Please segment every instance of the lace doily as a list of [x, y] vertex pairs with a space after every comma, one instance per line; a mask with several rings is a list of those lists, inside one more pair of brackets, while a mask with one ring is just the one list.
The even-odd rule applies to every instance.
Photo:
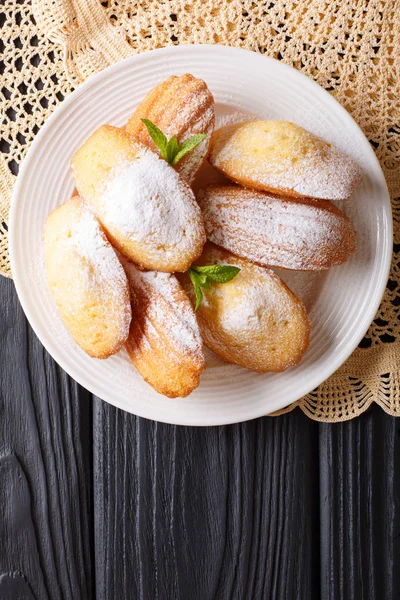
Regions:
[[373, 146], [384, 171], [393, 202], [394, 222], [394, 256], [387, 291], [377, 316], [360, 346], [341, 369], [315, 391], [285, 410], [298, 406], [313, 419], [330, 422], [350, 419], [364, 411], [374, 401], [391, 414], [400, 415], [400, 296], [399, 292], [400, 206], [400, 0], [273, 0], [266, 2], [247, 0], [162, 0], [109, 0], [100, 3], [96, 0], [3, 0], [0, 18], [1, 34], [1, 97], [2, 103], [0, 173], [0, 273], [10, 277], [7, 244], [7, 219], [11, 194], [20, 163], [36, 133], [58, 103], [88, 76], [131, 54], [178, 43], [215, 43], [243, 47], [275, 57], [301, 70], [334, 95], [358, 122]]

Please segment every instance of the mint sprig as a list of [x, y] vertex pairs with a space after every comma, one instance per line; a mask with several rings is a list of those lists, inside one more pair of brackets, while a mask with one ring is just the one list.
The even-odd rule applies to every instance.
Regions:
[[229, 265], [209, 265], [205, 266], [194, 266], [189, 269], [188, 273], [194, 287], [196, 299], [195, 312], [200, 308], [203, 298], [203, 294], [202, 289], [209, 289], [211, 283], [225, 283], [235, 278], [240, 271], [240, 268]]
[[202, 142], [207, 136], [206, 134], [195, 134], [189, 138], [179, 145], [179, 150], [175, 155], [171, 164], [176, 165], [186, 154], [192, 150]]
[[192, 150], [204, 140], [208, 136], [205, 134], [197, 134], [192, 136], [180, 144], [178, 141], [176, 134], [168, 141], [164, 134], [153, 122], [148, 119], [143, 118], [141, 120], [145, 125], [150, 136], [160, 151], [161, 157], [174, 167], [186, 154]]

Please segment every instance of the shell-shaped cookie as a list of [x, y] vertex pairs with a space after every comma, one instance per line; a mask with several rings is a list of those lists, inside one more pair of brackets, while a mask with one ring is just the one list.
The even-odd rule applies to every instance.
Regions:
[[124, 255], [144, 268], [168, 272], [185, 271], [194, 259], [200, 255], [205, 239], [203, 219], [192, 190], [173, 168], [123, 130], [105, 125], [96, 130], [77, 152], [71, 162], [77, 188], [82, 198], [89, 203], [96, 213], [113, 245]]
[[278, 198], [265, 193], [234, 186], [220, 186], [216, 185], [204, 188], [198, 192], [198, 201], [203, 211], [206, 233], [209, 240], [233, 253], [263, 265], [295, 270], [323, 270], [344, 263], [356, 249], [356, 234], [348, 218], [335, 206], [327, 201], [319, 200]]
[[[235, 278], [227, 283], [211, 285], [210, 289], [203, 289], [203, 301], [196, 314], [205, 345], [226, 361], [237, 364], [248, 369], [260, 372], [274, 371], [279, 372], [298, 363], [309, 345], [310, 323], [304, 305], [272, 270], [258, 266], [244, 259], [239, 258], [207, 242], [202, 257], [196, 262], [200, 265], [225, 264], [238, 266], [241, 270]], [[193, 290], [189, 281], [185, 280], [185, 288], [194, 302]]]
[[158, 151], [141, 119], [146, 118], [153, 122], [169, 139], [176, 134], [180, 144], [194, 134], [204, 133], [208, 136], [195, 149], [191, 151], [177, 164], [176, 169], [189, 184], [193, 183], [196, 175], [204, 161], [208, 152], [211, 134], [213, 130], [215, 121], [213, 96], [204, 81], [196, 78], [189, 74], [179, 76], [172, 76], [151, 90], [136, 110], [127, 123], [126, 130], [133, 135], [140, 141], [154, 151]]
[[349, 197], [362, 179], [362, 171], [355, 161], [331, 144], [293, 123], [284, 121], [269, 121], [255, 120], [228, 125], [214, 132], [212, 139], [209, 159], [212, 165], [236, 182], [251, 188], [296, 197], [306, 197], [339, 201]]
[[171, 398], [188, 396], [199, 384], [201, 373], [205, 366], [202, 341], [198, 325], [190, 301], [174, 275], [152, 271], [147, 272], [139, 271], [131, 262], [123, 262], [129, 281], [133, 303], [133, 318], [126, 347], [132, 362], [142, 376], [157, 392]]
[[131, 304], [127, 278], [114, 250], [108, 241], [95, 215], [82, 201], [79, 197], [75, 197], [53, 211], [46, 220], [44, 231], [44, 250], [45, 266], [49, 288], [54, 298], [63, 322], [76, 343], [91, 357], [105, 358], [119, 351], [127, 339], [131, 320]]

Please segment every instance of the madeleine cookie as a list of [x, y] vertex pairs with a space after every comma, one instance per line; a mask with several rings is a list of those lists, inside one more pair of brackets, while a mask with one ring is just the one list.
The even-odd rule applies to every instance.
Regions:
[[207, 236], [209, 240], [233, 253], [263, 265], [295, 270], [323, 270], [344, 263], [356, 249], [356, 234], [348, 218], [336, 207], [328, 201], [304, 199], [300, 200], [274, 197], [265, 193], [234, 186], [216, 186], [204, 187], [198, 194], [198, 201], [203, 212]]
[[77, 188], [82, 198], [92, 206], [113, 245], [124, 255], [144, 268], [170, 272], [187, 270], [193, 260], [200, 255], [205, 239], [203, 219], [191, 189], [173, 168], [123, 130], [105, 125], [96, 130], [77, 152], [71, 162]]
[[131, 305], [127, 278], [114, 250], [108, 241], [95, 215], [82, 201], [79, 197], [75, 197], [53, 211], [47, 218], [44, 230], [44, 247], [45, 267], [50, 290], [55, 300], [63, 322], [76, 343], [91, 357], [105, 358], [118, 352], [127, 339], [131, 320]]
[[332, 200], [340, 200], [347, 199], [361, 181], [362, 171], [354, 160], [329, 143], [293, 123], [284, 121], [260, 121], [254, 120], [226, 126], [214, 132], [211, 142], [210, 159], [211, 164], [227, 176], [237, 182], [248, 187], [294, 197], [307, 197]]
[[151, 90], [127, 123], [126, 130], [153, 151], [158, 151], [141, 119], [146, 118], [153, 122], [169, 139], [176, 135], [180, 144], [195, 134], [203, 133], [208, 136], [198, 146], [179, 161], [175, 168], [186, 181], [191, 185], [207, 155], [215, 120], [214, 109], [214, 99], [205, 82], [188, 74], [180, 76], [172, 76]]
[[[205, 345], [222, 358], [227, 361], [258, 372], [281, 371], [298, 363], [309, 345], [310, 323], [304, 305], [289, 289], [281, 279], [270, 270], [251, 263], [213, 245], [207, 242], [202, 256], [196, 264], [201, 265], [220, 264], [235, 265], [241, 269], [238, 275], [229, 282], [221, 284], [213, 283], [209, 289], [203, 289], [203, 301], [196, 314]], [[193, 287], [187, 278], [184, 285], [192, 300], [194, 301]]]
[[148, 272], [139, 271], [131, 262], [123, 262], [129, 281], [133, 303], [133, 318], [126, 347], [132, 362], [144, 379], [159, 393], [171, 398], [188, 396], [199, 384], [201, 373], [205, 366], [202, 341], [197, 322], [189, 300], [173, 274], [152, 271]]

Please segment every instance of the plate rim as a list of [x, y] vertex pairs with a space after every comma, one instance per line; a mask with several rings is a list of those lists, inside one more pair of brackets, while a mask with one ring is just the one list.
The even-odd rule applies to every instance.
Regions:
[[[103, 399], [103, 393], [96, 389], [96, 384], [88, 386], [80, 376], [72, 375], [63, 358], [58, 354], [57, 343], [50, 347], [43, 340], [38, 323], [32, 313], [22, 287], [22, 266], [20, 273], [13, 241], [17, 225], [17, 208], [18, 196], [23, 187], [25, 172], [29, 172], [29, 166], [36, 152], [36, 147], [40, 146], [47, 133], [63, 112], [91, 87], [100, 83], [112, 73], [124, 68], [125, 64], [138, 62], [151, 55], [187, 54], [190, 60], [190, 52], [221, 52], [229, 55], [238, 54], [252, 56], [251, 60], [267, 61], [297, 77], [307, 79], [307, 84], [319, 89], [318, 94], [322, 91], [329, 107], [330, 102], [353, 127], [358, 129], [365, 141], [365, 145], [379, 173], [380, 181], [385, 197], [379, 198], [385, 205], [381, 243], [383, 248], [381, 277], [357, 330], [358, 332], [330, 365], [323, 368], [323, 376], [320, 369], [314, 378], [307, 378], [307, 385], [299, 383], [300, 394], [294, 399], [282, 401], [269, 399], [269, 405], [266, 409], [269, 413], [286, 408], [327, 380], [347, 359], [355, 350], [367, 331], [377, 312], [386, 288], [386, 284], [390, 272], [392, 253], [393, 225], [391, 201], [383, 171], [375, 154], [363, 131], [343, 106], [327, 91], [315, 81], [293, 67], [271, 57], [246, 49], [228, 46], [208, 44], [182, 44], [148, 51], [128, 57], [91, 76], [74, 90], [54, 111], [41, 128], [31, 145], [23, 162], [12, 195], [9, 219], [9, 249], [11, 269], [17, 294], [25, 315], [39, 340], [55, 361], [65, 370], [68, 375], [93, 394]], [[117, 399], [103, 401], [123, 410], [147, 419], [173, 424], [195, 426], [217, 426], [242, 422], [267, 415], [255, 407], [245, 418], [233, 418], [227, 413], [224, 418], [213, 419], [209, 423], [206, 410], [201, 421], [190, 419], [185, 420], [183, 410], [182, 419], [169, 419], [165, 414], [163, 418], [149, 414], [153, 411], [130, 410]], [[186, 401], [190, 403], [190, 396]]]

